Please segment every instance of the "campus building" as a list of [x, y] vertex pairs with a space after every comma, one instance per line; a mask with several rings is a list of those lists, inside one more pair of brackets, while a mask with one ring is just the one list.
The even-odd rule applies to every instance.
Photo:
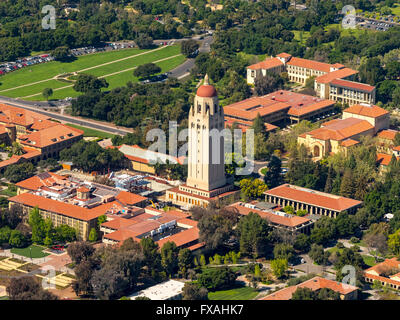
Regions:
[[293, 295], [298, 288], [306, 288], [310, 289], [315, 292], [317, 292], [324, 288], [332, 290], [340, 294], [340, 300], [357, 300], [358, 292], [358, 288], [354, 286], [342, 283], [324, 278], [317, 276], [313, 278], [303, 282], [297, 285], [284, 288], [262, 298], [259, 300], [291, 300]]
[[379, 131], [389, 128], [389, 112], [375, 105], [355, 105], [344, 110], [342, 118], [329, 121], [322, 124], [320, 128], [301, 134], [298, 138], [298, 145], [304, 144], [310, 151], [314, 159], [318, 160], [328, 155], [343, 152], [347, 154], [348, 149], [359, 143], [362, 136], [373, 136]]
[[70, 177], [64, 177], [51, 173], [46, 172], [17, 183], [17, 196], [9, 198], [9, 207], [21, 206], [26, 220], [30, 212], [34, 207], [38, 207], [39, 211], [44, 218], [50, 218], [56, 227], [62, 224], [66, 224], [78, 230], [79, 238], [87, 240], [91, 229], [97, 227], [97, 218], [102, 215], [113, 217], [130, 217], [147, 205], [147, 198], [111, 187]]
[[110, 217], [110, 219], [102, 224], [100, 229], [103, 233], [103, 243], [110, 245], [122, 244], [126, 239], [131, 238], [139, 243], [142, 238], [150, 237], [158, 244], [160, 248], [168, 241], [174, 242], [178, 248], [187, 248], [192, 251], [198, 250], [204, 246], [204, 243], [199, 243], [199, 230], [197, 227], [197, 221], [190, 219], [188, 214], [177, 210], [162, 211], [152, 207], [147, 207], [139, 211], [130, 217]]
[[308, 120], [313, 121], [322, 119], [335, 114], [334, 107], [336, 102], [329, 100], [323, 99], [308, 95], [282, 90], [277, 91], [260, 97], [253, 97], [228, 105], [224, 107], [225, 123], [231, 125], [235, 122], [240, 126], [251, 127], [254, 120], [259, 114], [265, 123], [267, 132], [273, 130], [279, 125], [298, 123], [303, 120]]
[[257, 77], [264, 76], [267, 72], [278, 73], [287, 72], [289, 80], [304, 85], [309, 77], [315, 77], [314, 84], [314, 89], [319, 97], [342, 103], [348, 103], [349, 105], [363, 103], [367, 103], [371, 104], [375, 103], [375, 87], [357, 82], [353, 80], [358, 71], [346, 67], [340, 63], [331, 64], [295, 57], [286, 53], [282, 53], [274, 57], [266, 58], [266, 60], [247, 67], [247, 84], [254, 84]]
[[269, 208], [265, 209], [265, 203], [248, 203], [238, 202], [226, 207], [237, 211], [241, 215], [247, 215], [251, 212], [258, 214], [262, 218], [267, 220], [272, 227], [289, 231], [293, 233], [302, 233], [309, 234], [314, 223], [311, 219], [290, 214], [284, 212]]
[[400, 261], [396, 258], [387, 259], [383, 262], [377, 264], [369, 268], [364, 271], [364, 278], [366, 282], [373, 284], [375, 280], [382, 285], [396, 290], [400, 290]]
[[289, 206], [293, 207], [295, 211], [300, 210], [305, 210], [310, 214], [322, 216], [327, 216], [335, 219], [340, 213], [345, 212], [353, 215], [363, 202], [356, 200], [318, 191], [306, 188], [288, 184], [284, 184], [264, 192], [265, 196], [265, 201], [278, 205], [281, 207]]
[[[225, 169], [224, 138], [220, 133], [224, 130], [224, 110], [219, 104], [216, 90], [213, 86], [208, 84], [208, 76], [206, 75], [204, 82], [198, 89], [194, 100], [194, 104], [190, 107], [188, 124], [189, 128], [188, 151], [188, 176], [185, 184], [178, 187], [167, 190], [166, 195], [166, 200], [171, 201], [175, 204], [187, 208], [194, 206], [201, 206], [205, 207], [213, 200], [217, 201], [232, 198], [238, 193], [234, 188], [232, 179], [227, 179], [225, 175]], [[216, 133], [215, 137], [211, 134]]]
[[173, 157], [173, 156], [141, 148], [137, 145], [126, 145], [124, 144], [115, 148], [121, 151], [130, 162], [130, 169], [136, 171], [148, 173], [155, 174], [155, 168], [153, 164], [158, 162], [159, 163], [183, 164], [185, 160], [185, 157]]
[[49, 117], [27, 110], [3, 104], [0, 104], [0, 142], [10, 145], [14, 142], [19, 143], [23, 148], [23, 155], [14, 155], [9, 159], [0, 162], [0, 173], [3, 173], [8, 166], [13, 164], [17, 164], [29, 161], [35, 163], [41, 160], [45, 160], [49, 158], [58, 156], [59, 152], [65, 148], [69, 147], [74, 143], [83, 138], [83, 131], [59, 123], [54, 121], [51, 121]]
[[379, 132], [378, 131], [377, 138], [378, 141], [377, 146], [377, 151], [378, 153], [391, 154], [394, 147], [395, 147], [394, 142], [396, 134], [400, 132], [399, 131], [390, 129], [386, 129]]

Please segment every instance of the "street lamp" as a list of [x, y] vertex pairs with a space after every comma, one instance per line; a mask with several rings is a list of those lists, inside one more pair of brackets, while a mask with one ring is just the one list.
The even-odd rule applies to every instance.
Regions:
[[30, 255], [31, 261], [33, 261], [32, 256], [32, 251], [31, 253], [32, 248], [30, 247], [29, 246], [30, 251]]

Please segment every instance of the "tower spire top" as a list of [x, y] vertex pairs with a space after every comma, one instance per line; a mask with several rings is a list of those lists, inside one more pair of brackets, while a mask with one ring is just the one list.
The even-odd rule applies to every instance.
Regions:
[[204, 78], [204, 80], [203, 84], [205, 85], [209, 85], [209, 78], [207, 73]]

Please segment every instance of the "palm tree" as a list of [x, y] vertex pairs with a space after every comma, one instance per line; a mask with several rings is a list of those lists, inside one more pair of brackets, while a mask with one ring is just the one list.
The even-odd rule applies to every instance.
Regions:
[[23, 148], [19, 143], [14, 141], [12, 144], [12, 148], [11, 150], [12, 154], [17, 155], [21, 155], [25, 153], [25, 152]]

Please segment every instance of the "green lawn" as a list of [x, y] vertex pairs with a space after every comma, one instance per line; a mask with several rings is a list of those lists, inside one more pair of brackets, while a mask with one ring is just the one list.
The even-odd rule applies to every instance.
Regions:
[[[31, 250], [32, 254], [32, 258], [41, 258], [45, 257], [49, 255], [48, 253], [43, 252], [44, 247], [42, 247], [35, 245], [31, 245], [31, 246], [24, 248], [15, 248], [11, 249], [11, 253], [12, 253], [24, 256], [29, 258], [31, 257], [30, 252]], [[32, 250], [29, 249], [31, 248]]]
[[112, 138], [114, 135], [110, 133], [105, 132], [89, 128], [80, 126], [78, 125], [67, 123], [68, 126], [79, 129], [83, 131], [84, 131], [84, 137], [90, 137], [107, 138]]
[[248, 287], [238, 287], [240, 288], [236, 288], [228, 290], [212, 292], [211, 291], [208, 295], [209, 300], [250, 300], [255, 298], [258, 294], [258, 293], [254, 288]]
[[[174, 45], [151, 50], [129, 49], [99, 53], [78, 57], [75, 61], [67, 63], [63, 63], [55, 61], [22, 69], [0, 77], [0, 95], [12, 97], [26, 97], [31, 100], [45, 100], [41, 93], [44, 88], [52, 88], [54, 92], [50, 99], [61, 99], [69, 96], [75, 97], [81, 94], [73, 91], [72, 84], [53, 79], [56, 76], [65, 73], [77, 72], [90, 74], [103, 77], [109, 82], [109, 87], [103, 90], [109, 90], [124, 85], [129, 81], [135, 82], [139, 80], [133, 76], [133, 69], [138, 66], [146, 63], [160, 61], [155, 63], [160, 66], [163, 72], [170, 70], [184, 62], [185, 58], [180, 52], [180, 45]], [[115, 61], [123, 58], [128, 58], [121, 61]], [[100, 66], [105, 63], [111, 63], [106, 65]], [[26, 85], [26, 86], [18, 88], [15, 87]]]
[[374, 257], [365, 255], [362, 255], [363, 260], [366, 265], [370, 267], [374, 266], [376, 263]]

